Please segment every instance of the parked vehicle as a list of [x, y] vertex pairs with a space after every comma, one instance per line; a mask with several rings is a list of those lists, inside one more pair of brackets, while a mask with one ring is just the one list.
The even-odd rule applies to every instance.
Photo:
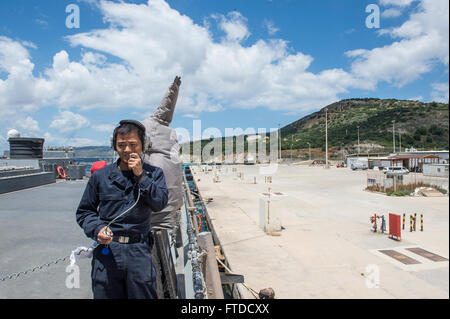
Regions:
[[256, 164], [256, 160], [254, 156], [251, 155], [247, 155], [245, 159], [244, 160], [244, 165], [254, 165]]
[[357, 162], [352, 163], [351, 165], [351, 169], [354, 170], [360, 169], [365, 170], [369, 169], [368, 168], [368, 167], [367, 163], [357, 161]]
[[391, 167], [387, 167], [383, 168], [383, 172], [388, 175], [405, 175], [409, 173], [409, 170], [401, 166], [389, 166]]

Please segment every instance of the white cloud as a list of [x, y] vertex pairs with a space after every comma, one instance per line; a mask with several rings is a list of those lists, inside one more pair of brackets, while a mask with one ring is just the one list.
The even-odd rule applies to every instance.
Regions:
[[[447, 0], [422, 0], [418, 6], [417, 11], [411, 14], [408, 20], [399, 27], [388, 30], [383, 30], [381, 34], [388, 34], [393, 38], [398, 40], [389, 45], [370, 50], [360, 49], [347, 52], [347, 56], [355, 58], [351, 68], [353, 75], [370, 84], [374, 89], [378, 82], [385, 81], [400, 86], [410, 83], [418, 79], [424, 74], [431, 71], [438, 63], [449, 65], [449, 37], [448, 25], [449, 17], [448, 12], [449, 6]], [[402, 2], [398, 1], [397, 5], [401, 3], [406, 5], [406, 1]]]
[[[438, 63], [448, 64], [448, 3], [444, 0], [423, 0], [405, 23], [396, 28], [384, 30], [384, 34], [393, 39], [394, 43], [378, 48], [361, 48], [345, 53], [352, 59], [351, 72], [340, 68], [329, 69], [316, 73], [309, 70], [314, 60], [312, 56], [293, 50], [287, 41], [280, 39], [268, 40], [256, 39], [252, 41], [246, 18], [234, 11], [226, 15], [215, 15], [213, 21], [225, 36], [218, 40], [214, 39], [211, 25], [199, 26], [190, 18], [174, 10], [164, 0], [152, 0], [145, 4], [134, 4], [102, 0], [98, 2], [88, 0], [101, 10], [106, 27], [66, 37], [71, 46], [81, 48], [82, 55], [78, 62], [64, 50], [55, 53], [52, 66], [37, 78], [32, 75], [34, 66], [27, 48], [34, 48], [31, 44], [20, 43], [0, 36], [0, 74], [8, 75], [0, 81], [0, 113], [2, 117], [29, 112], [48, 105], [56, 105], [64, 110], [52, 121], [52, 127], [63, 133], [72, 134], [86, 127], [102, 132], [109, 130], [111, 126], [93, 125], [85, 118], [67, 110], [74, 107], [82, 111], [101, 108], [105, 111], [127, 109], [138, 114], [152, 114], [175, 75], [181, 75], [183, 83], [176, 109], [187, 117], [196, 117], [202, 112], [224, 111], [228, 108], [264, 108], [301, 113], [313, 110], [338, 100], [340, 95], [352, 88], [375, 89], [379, 81], [386, 81], [400, 86], [413, 81], [432, 69]], [[382, 0], [380, 4], [400, 9], [410, 5], [413, 1]], [[117, 58], [111, 63], [110, 56]]]
[[111, 133], [114, 131], [115, 127], [115, 125], [111, 124], [92, 124], [91, 127], [94, 130], [100, 132], [104, 132]]
[[219, 26], [226, 34], [226, 39], [229, 41], [233, 41], [240, 42], [247, 39], [251, 34], [248, 29], [246, 25], [246, 18], [242, 16], [239, 12], [234, 11], [229, 13], [226, 18], [224, 15], [213, 15], [220, 20]]
[[16, 114], [17, 112], [30, 111], [37, 109], [37, 103], [41, 97], [41, 94], [38, 90], [38, 81], [33, 77], [32, 72], [34, 65], [31, 61], [28, 51], [21, 43], [12, 40], [4, 36], [0, 36], [0, 75], [2, 72], [8, 75], [3, 81], [0, 77], [0, 111], [2, 115], [9, 116]]
[[390, 5], [394, 6], [405, 7], [410, 5], [416, 0], [380, 0], [379, 3], [384, 6], [388, 6]]
[[20, 132], [27, 133], [39, 133], [40, 131], [39, 125], [37, 121], [32, 118], [31, 116], [28, 116], [24, 119], [16, 120], [15, 124], [15, 128], [19, 129]]
[[444, 103], [449, 103], [449, 84], [448, 82], [446, 83], [433, 83], [432, 86], [433, 90], [431, 94], [432, 101]]
[[265, 27], [266, 27], [269, 35], [273, 35], [277, 33], [279, 30], [279, 28], [275, 27], [274, 22], [270, 20], [265, 19], [263, 23]]
[[48, 132], [47, 131], [44, 135], [45, 140], [44, 147], [59, 146], [70, 146], [74, 147], [93, 146], [99, 146], [108, 145], [107, 141], [99, 141], [92, 139], [88, 138], [76, 137], [72, 137], [70, 138], [58, 135], [56, 136]]
[[71, 111], [63, 111], [56, 115], [50, 126], [52, 128], [56, 129], [62, 133], [70, 134], [75, 132], [81, 129], [89, 127], [90, 123], [88, 119], [79, 114], [72, 113]]
[[[246, 24], [246, 18], [234, 11], [226, 15], [213, 15], [214, 20], [225, 35], [219, 42], [212, 40], [209, 23], [206, 28], [196, 25], [190, 18], [181, 15], [162, 0], [154, 0], [145, 5], [139, 5], [101, 1], [101, 8], [106, 21], [111, 23], [110, 28], [75, 35], [68, 38], [72, 45], [96, 50], [120, 57], [129, 67], [122, 70], [124, 74], [108, 81], [113, 75], [105, 76], [105, 69], [89, 69], [90, 73], [95, 72], [111, 84], [103, 86], [106, 88], [115, 87], [115, 91], [101, 94], [104, 87], [95, 82], [95, 93], [105, 98], [111, 108], [128, 103], [136, 108], [148, 109], [150, 105], [157, 105], [167, 85], [177, 73], [183, 77], [183, 85], [178, 104], [177, 110], [192, 114], [211, 111], [223, 111], [227, 106], [248, 108], [261, 106], [269, 108], [302, 111], [311, 110], [337, 98], [337, 94], [347, 92], [342, 83], [360, 86], [358, 82], [348, 80], [349, 76], [345, 71], [339, 70], [345, 81], [338, 80], [334, 83], [325, 80], [328, 73], [314, 74], [306, 71], [314, 59], [299, 52], [291, 54], [286, 41], [280, 40], [267, 41], [259, 40], [247, 47], [240, 43], [249, 38], [251, 34]], [[304, 78], [311, 82], [305, 84]], [[131, 92], [125, 93], [126, 88]]]
[[190, 113], [186, 113], [182, 116], [186, 118], [198, 119], [199, 117], [199, 115], [197, 114]]
[[402, 11], [396, 8], [391, 8], [384, 10], [382, 13], [382, 17], [385, 18], [392, 18], [399, 17], [402, 13]]

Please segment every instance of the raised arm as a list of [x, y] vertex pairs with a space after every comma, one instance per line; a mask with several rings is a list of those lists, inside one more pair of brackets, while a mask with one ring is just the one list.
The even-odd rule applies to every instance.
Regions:
[[171, 123], [173, 115], [177, 101], [179, 90], [180, 85], [181, 87], [181, 77], [176, 76], [173, 82], [166, 93], [164, 97], [161, 101], [159, 106], [155, 113], [151, 116], [161, 124], [167, 126]]

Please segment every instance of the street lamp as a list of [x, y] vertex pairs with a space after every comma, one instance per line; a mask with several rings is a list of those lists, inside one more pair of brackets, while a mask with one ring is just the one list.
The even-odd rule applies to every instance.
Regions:
[[329, 168], [328, 161], [328, 127], [327, 123], [328, 123], [327, 117], [327, 113], [328, 109], [327, 108], [325, 109], [326, 113], [326, 166], [324, 167]]
[[279, 128], [278, 132], [279, 146], [279, 159], [281, 162], [281, 134], [280, 123], [278, 123], [278, 128]]
[[359, 130], [360, 126], [357, 126], [358, 134], [358, 157], [359, 159], [360, 151], [360, 143]]
[[290, 153], [291, 157], [290, 155], [291, 158], [291, 162], [292, 160], [292, 149], [293, 139], [293, 135], [291, 135], [291, 146]]
[[395, 153], [395, 120], [392, 120], [393, 126], [393, 153]]

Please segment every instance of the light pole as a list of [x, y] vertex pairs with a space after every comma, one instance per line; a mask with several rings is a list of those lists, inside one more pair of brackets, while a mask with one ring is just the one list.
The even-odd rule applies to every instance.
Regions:
[[399, 152], [402, 152], [401, 139], [401, 133], [399, 130], [399, 140], [400, 144], [399, 145], [400, 149]]
[[360, 151], [360, 143], [359, 130], [360, 126], [357, 126], [358, 136], [358, 157], [359, 159]]
[[326, 113], [326, 151], [325, 149], [326, 153], [326, 166], [324, 167], [328, 168], [328, 129], [327, 122], [328, 124], [327, 115], [327, 108], [325, 109]]
[[293, 139], [293, 135], [291, 135], [291, 148], [290, 152], [291, 162], [292, 160], [292, 149]]
[[393, 153], [395, 153], [395, 120], [392, 120], [393, 126]]
[[280, 123], [278, 123], [278, 129], [279, 127], [278, 133], [279, 131], [278, 135], [279, 143], [279, 161], [281, 161], [281, 134]]

